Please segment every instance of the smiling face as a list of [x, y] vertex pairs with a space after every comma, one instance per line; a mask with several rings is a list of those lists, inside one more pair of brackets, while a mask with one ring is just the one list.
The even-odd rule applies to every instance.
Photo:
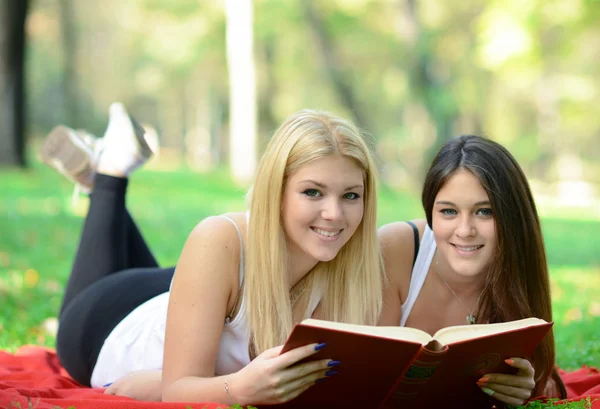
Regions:
[[489, 266], [494, 255], [497, 241], [496, 234], [495, 221], [488, 196], [478, 179], [469, 170], [459, 169], [449, 178], [436, 195], [432, 215], [432, 228], [440, 257], [445, 259], [452, 270], [457, 274], [463, 276], [475, 276], [486, 270]]
[[302, 166], [290, 176], [284, 189], [282, 212], [283, 227], [286, 235], [291, 256], [295, 263], [331, 261], [352, 236], [362, 221], [364, 209], [364, 179], [363, 170], [351, 159], [338, 155], [321, 158]]

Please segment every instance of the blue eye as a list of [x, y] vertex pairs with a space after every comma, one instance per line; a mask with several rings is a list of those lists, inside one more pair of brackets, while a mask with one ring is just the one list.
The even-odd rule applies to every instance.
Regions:
[[476, 215], [485, 216], [483, 217], [488, 217], [493, 215], [493, 210], [490, 208], [482, 208], [477, 210]]
[[303, 194], [310, 197], [317, 197], [322, 196], [321, 192], [319, 190], [310, 188], [312, 189], [307, 189], [301, 193]]
[[352, 192], [350, 192], [343, 195], [344, 200], [345, 199], [352, 200], [356, 200], [360, 198], [361, 197], [359, 194]]
[[452, 209], [441, 209], [440, 212], [443, 215], [448, 216], [452, 216], [457, 215], [457, 214], [456, 210]]

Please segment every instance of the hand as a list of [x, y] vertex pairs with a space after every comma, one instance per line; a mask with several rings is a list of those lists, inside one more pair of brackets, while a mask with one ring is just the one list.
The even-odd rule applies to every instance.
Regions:
[[325, 344], [311, 344], [294, 349], [280, 355], [282, 346], [277, 347], [267, 350], [254, 359], [251, 363], [238, 372], [228, 377], [230, 396], [235, 402], [243, 405], [274, 404], [283, 403], [295, 398], [313, 385], [318, 380], [338, 373], [332, 369], [340, 362], [325, 359], [297, 364], [298, 361], [316, 354]]
[[502, 402], [512, 406], [518, 406], [522, 405], [530, 398], [535, 385], [534, 375], [535, 371], [531, 364], [528, 360], [520, 358], [511, 358], [504, 361], [511, 366], [518, 369], [517, 374], [498, 374], [496, 373], [484, 375], [477, 383], [483, 392]]
[[104, 392], [106, 394], [124, 396], [142, 401], [162, 401], [161, 392], [162, 370], [149, 370], [147, 371], [138, 371], [127, 374], [110, 385]]

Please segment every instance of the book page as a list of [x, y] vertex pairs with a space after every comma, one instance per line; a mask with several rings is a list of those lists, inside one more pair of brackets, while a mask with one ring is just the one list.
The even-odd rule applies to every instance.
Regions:
[[537, 318], [528, 318], [519, 320], [502, 323], [465, 325], [449, 327], [441, 329], [434, 334], [433, 338], [445, 346], [453, 343], [470, 339], [478, 338], [522, 328], [546, 324], [545, 320]]
[[305, 319], [300, 324], [314, 327], [327, 328], [336, 330], [368, 335], [391, 339], [394, 339], [417, 343], [424, 345], [428, 344], [433, 339], [430, 335], [423, 331], [417, 329], [405, 327], [386, 327], [348, 324], [315, 319]]

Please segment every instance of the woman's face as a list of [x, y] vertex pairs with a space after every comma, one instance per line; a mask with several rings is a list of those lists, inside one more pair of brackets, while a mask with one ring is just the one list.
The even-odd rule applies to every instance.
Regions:
[[294, 260], [302, 260], [315, 262], [332, 260], [353, 235], [363, 218], [364, 206], [364, 171], [352, 160], [346, 157], [336, 155], [322, 158], [301, 166], [297, 171], [290, 176], [284, 190], [282, 212], [283, 227], [288, 241], [288, 247]]
[[496, 235], [495, 220], [487, 194], [478, 179], [470, 171], [463, 169], [458, 169], [447, 181], [439, 191], [434, 202], [432, 218], [432, 227], [439, 254], [445, 259], [452, 270], [459, 275], [468, 276], [475, 276], [485, 271], [490, 266], [496, 247]]

